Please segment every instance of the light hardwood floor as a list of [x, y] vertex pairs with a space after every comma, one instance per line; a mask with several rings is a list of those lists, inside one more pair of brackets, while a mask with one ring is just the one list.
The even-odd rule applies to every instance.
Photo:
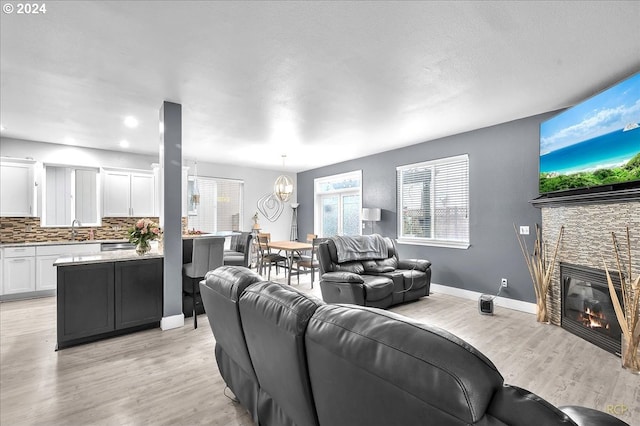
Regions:
[[[195, 331], [189, 318], [183, 328], [166, 331], [155, 329], [54, 352], [56, 333], [55, 297], [0, 303], [0, 425], [144, 425], [253, 425], [243, 408], [223, 396], [224, 384], [218, 372], [214, 354], [214, 340], [205, 315], [199, 316], [199, 327]], [[620, 359], [556, 326], [537, 324], [533, 315], [497, 307], [494, 317], [478, 315], [476, 302], [442, 294], [432, 294], [429, 298], [390, 309], [400, 314], [447, 329], [476, 347], [493, 361], [508, 383], [526, 388], [556, 405], [581, 405], [605, 411], [615, 405], [620, 418], [632, 425], [640, 426], [640, 378], [620, 369]], [[294, 287], [320, 296], [318, 285], [310, 292], [308, 275], [302, 277], [299, 287], [292, 279]]]

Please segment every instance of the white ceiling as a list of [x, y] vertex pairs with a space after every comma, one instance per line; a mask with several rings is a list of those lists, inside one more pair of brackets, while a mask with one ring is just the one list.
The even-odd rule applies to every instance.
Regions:
[[[164, 100], [183, 104], [183, 158], [282, 169], [282, 154], [287, 154], [286, 170], [300, 171], [562, 108], [575, 103], [640, 70], [640, 1], [528, 2], [348, 1], [298, 2], [130, 1], [47, 1], [45, 15], [1, 14], [1, 117], [4, 137], [68, 144], [116, 150], [121, 139], [130, 140], [132, 152], [157, 154], [159, 108]], [[130, 114], [141, 122], [137, 129], [127, 129], [121, 122]]]

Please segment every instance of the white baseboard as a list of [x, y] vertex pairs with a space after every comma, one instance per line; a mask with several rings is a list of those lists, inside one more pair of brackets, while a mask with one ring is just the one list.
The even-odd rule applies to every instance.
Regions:
[[[466, 299], [475, 300], [477, 301], [483, 293], [448, 286], [439, 284], [431, 283], [430, 292], [446, 294]], [[537, 312], [537, 307], [535, 303], [526, 302], [502, 297], [495, 297], [494, 302], [495, 306], [505, 307], [506, 308], [523, 312], [534, 314]]]
[[161, 329], [164, 331], [184, 326], [184, 314], [178, 314], [180, 315], [175, 315], [167, 317], [162, 317], [160, 325]]

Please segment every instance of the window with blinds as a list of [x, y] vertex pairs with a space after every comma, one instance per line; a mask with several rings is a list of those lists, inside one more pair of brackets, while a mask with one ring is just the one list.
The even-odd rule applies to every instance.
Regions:
[[196, 209], [191, 209], [188, 218], [188, 225], [189, 229], [195, 229], [204, 232], [237, 231], [243, 231], [242, 226], [241, 219], [243, 215], [243, 181], [198, 176], [197, 181], [198, 191], [200, 195], [200, 202]]
[[398, 232], [398, 242], [432, 245], [459, 248], [469, 248], [469, 191], [468, 154], [397, 167]]

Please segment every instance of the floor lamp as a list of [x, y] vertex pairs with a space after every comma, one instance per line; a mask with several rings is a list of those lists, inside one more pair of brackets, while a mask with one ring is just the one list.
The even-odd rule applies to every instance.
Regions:
[[371, 233], [374, 234], [374, 223], [381, 220], [381, 208], [362, 208], [362, 212], [361, 217], [363, 222], [371, 222]]
[[298, 237], [297, 213], [297, 207], [298, 209], [299, 205], [298, 203], [293, 203], [291, 204], [292, 210], [292, 218], [290, 236], [290, 240], [293, 241], [297, 241]]

